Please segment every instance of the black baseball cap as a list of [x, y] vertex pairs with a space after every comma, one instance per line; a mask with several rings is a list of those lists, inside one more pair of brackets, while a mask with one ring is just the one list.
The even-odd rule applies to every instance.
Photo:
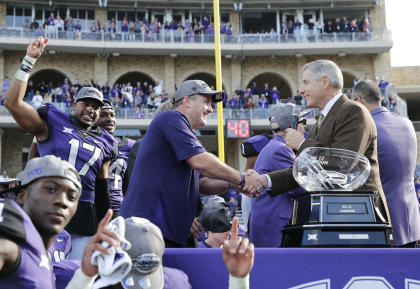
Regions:
[[225, 202], [211, 202], [203, 208], [202, 212], [198, 219], [200, 223], [205, 231], [209, 231], [215, 233], [221, 233], [229, 231], [231, 227], [232, 216], [229, 210], [229, 205]]

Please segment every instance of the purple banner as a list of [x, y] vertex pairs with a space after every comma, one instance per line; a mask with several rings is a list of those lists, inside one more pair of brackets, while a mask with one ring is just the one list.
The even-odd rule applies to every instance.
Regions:
[[[255, 252], [255, 263], [250, 275], [251, 289], [277, 288], [310, 289], [327, 289], [332, 288], [355, 289], [403, 289], [420, 289], [420, 249], [361, 249], [293, 248], [265, 249], [257, 248]], [[201, 289], [228, 288], [228, 274], [223, 262], [221, 249], [166, 249], [163, 260], [165, 266], [179, 268], [188, 274], [193, 289]]]

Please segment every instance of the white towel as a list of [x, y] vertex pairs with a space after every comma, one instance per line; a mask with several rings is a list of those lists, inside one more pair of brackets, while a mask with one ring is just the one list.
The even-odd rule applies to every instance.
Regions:
[[120, 215], [109, 223], [106, 228], [118, 234], [121, 240], [120, 243], [121, 248], [118, 248], [111, 246], [106, 242], [102, 242], [102, 245], [111, 251], [112, 255], [106, 255], [99, 251], [95, 251], [92, 255], [91, 260], [92, 264], [98, 266], [98, 271], [100, 278], [93, 285], [92, 289], [96, 289], [101, 288], [118, 283], [131, 271], [132, 264], [130, 256], [125, 251], [130, 250], [131, 244], [125, 238], [125, 221]]

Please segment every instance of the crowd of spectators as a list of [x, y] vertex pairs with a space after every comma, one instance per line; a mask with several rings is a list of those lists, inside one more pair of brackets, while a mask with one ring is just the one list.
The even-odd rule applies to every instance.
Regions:
[[[98, 20], [91, 23], [89, 30], [94, 35], [100, 35], [105, 33], [112, 39], [116, 39], [116, 33], [121, 33], [124, 40], [135, 41], [137, 35], [159, 34], [162, 30], [169, 31], [176, 31], [189, 37], [189, 41], [194, 42], [197, 35], [214, 35], [214, 23], [210, 21], [208, 17], [204, 17], [201, 22], [195, 18], [191, 22], [187, 19], [185, 22], [172, 20], [162, 23], [154, 17], [152, 20], [145, 18], [143, 20], [137, 19], [134, 21], [130, 21], [126, 18], [119, 22], [113, 18], [105, 23]], [[47, 36], [51, 38], [62, 37], [80, 39], [81, 37], [81, 32], [85, 30], [79, 20], [75, 21], [69, 16], [63, 19], [59, 16], [55, 16], [52, 11], [49, 16], [41, 25], [35, 18], [31, 24], [26, 18], [24, 28], [32, 31], [37, 36]], [[232, 35], [233, 26], [229, 23], [221, 23], [220, 34]]]
[[[25, 101], [31, 104], [36, 108], [45, 103], [51, 102], [58, 103], [63, 103], [65, 107], [70, 108], [78, 91], [83, 87], [92, 86], [102, 91], [105, 98], [110, 100], [118, 112], [122, 109], [132, 109], [135, 118], [143, 118], [147, 117], [147, 111], [154, 111], [160, 104], [165, 102], [173, 97], [162, 89], [163, 81], [157, 84], [144, 81], [137, 81], [135, 84], [130, 82], [122, 83], [116, 83], [112, 86], [105, 82], [102, 86], [93, 80], [84, 80], [83, 84], [77, 79], [73, 85], [69, 83], [68, 79], [64, 79], [64, 83], [54, 85], [51, 81], [46, 81], [42, 80], [38, 85], [34, 85], [32, 80], [29, 81], [25, 97]], [[270, 86], [267, 82], [260, 88], [257, 83], [253, 81], [252, 85], [244, 89], [236, 89], [230, 97], [224, 89], [223, 107], [234, 110], [250, 110], [259, 109], [262, 118], [266, 116], [270, 107], [280, 103], [292, 103], [305, 107], [306, 103], [304, 97], [297, 92], [292, 96], [281, 98], [281, 92], [276, 85]], [[377, 83], [384, 97], [382, 105], [389, 108], [393, 112], [397, 112], [397, 102], [394, 95], [387, 95], [386, 90], [390, 83], [383, 77], [377, 78]], [[0, 93], [0, 104], [4, 105], [4, 96], [10, 84], [10, 79], [6, 75], [3, 84], [3, 93]], [[351, 87], [342, 91], [351, 99]], [[359, 79], [353, 78], [353, 86], [357, 83]], [[214, 85], [210, 87], [214, 90]]]
[[[312, 17], [306, 23], [302, 23], [297, 16], [295, 21], [289, 19], [288, 21], [287, 17], [283, 17], [280, 25], [281, 27], [280, 34], [295, 34], [301, 31], [317, 33], [319, 34], [326, 33], [335, 33], [370, 32], [370, 27], [368, 17], [361, 20], [354, 18], [350, 21], [346, 16], [342, 16], [344, 17], [333, 19], [326, 19], [325, 18], [323, 22], [319, 17], [316, 22]], [[274, 28], [272, 28], [268, 31], [263, 29], [260, 31], [247, 30], [245, 33], [253, 34], [256, 33], [270, 33], [277, 34]]]
[[[148, 35], [148, 37], [157, 37], [163, 30], [168, 38], [171, 34], [177, 39], [183, 37], [185, 41], [192, 42], [201, 41], [201, 36], [206, 35], [211, 38], [214, 34], [214, 23], [210, 21], [208, 17], [204, 17], [201, 21], [195, 18], [191, 21], [187, 19], [185, 22], [173, 20], [161, 23], [158, 19], [154, 18], [151, 20], [145, 18], [141, 20], [130, 21], [124, 17], [122, 21], [118, 21], [114, 18], [104, 23], [99, 20], [91, 22], [87, 28], [82, 26], [80, 20], [74, 21], [72, 17], [68, 16], [64, 19], [51, 13], [41, 24], [35, 18], [31, 24], [28, 19], [25, 19], [24, 28], [31, 31], [37, 36], [46, 36], [53, 38], [81, 39], [82, 32], [90, 32], [88, 38], [101, 39], [104, 37], [110, 40], [116, 40], [135, 41]], [[256, 31], [252, 29], [244, 29], [244, 34], [261, 34], [270, 35], [275, 39], [278, 34], [285, 35], [299, 35], [303, 34], [312, 35], [318, 35], [332, 33], [370, 32], [370, 25], [367, 17], [362, 20], [355, 18], [350, 19], [345, 16], [334, 19], [325, 19], [323, 22], [320, 17], [316, 21], [312, 18], [303, 24], [297, 17], [295, 21], [288, 19], [285, 15], [280, 24], [280, 31], [277, 32], [275, 28], [267, 30], [263, 29]], [[230, 38], [233, 33], [233, 28], [230, 22], [222, 22], [220, 26], [220, 33]]]

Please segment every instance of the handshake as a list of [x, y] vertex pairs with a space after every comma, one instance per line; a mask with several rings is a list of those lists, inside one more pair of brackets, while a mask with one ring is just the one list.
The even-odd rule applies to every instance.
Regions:
[[244, 174], [245, 176], [245, 185], [240, 188], [240, 191], [246, 195], [250, 197], [258, 197], [262, 193], [263, 189], [267, 188], [268, 184], [268, 180], [266, 176], [258, 174], [255, 170], [251, 169], [247, 170]]

